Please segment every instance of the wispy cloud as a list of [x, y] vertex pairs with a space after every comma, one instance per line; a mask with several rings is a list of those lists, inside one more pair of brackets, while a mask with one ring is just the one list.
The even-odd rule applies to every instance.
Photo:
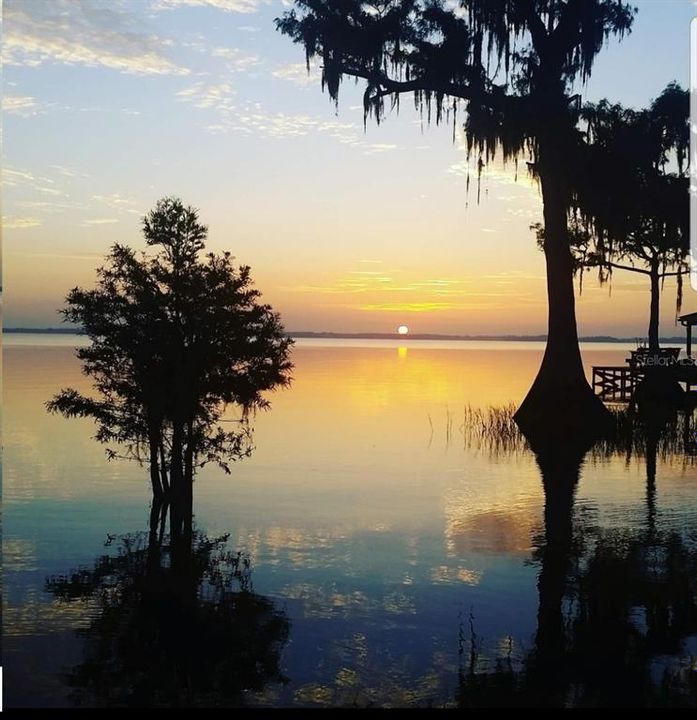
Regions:
[[59, 165], [54, 164], [47, 166], [63, 177], [72, 178], [82, 177], [83, 178], [88, 177], [75, 169], [70, 167]]
[[[517, 169], [514, 163], [487, 163], [482, 167], [481, 178], [481, 184], [482, 190], [491, 182], [499, 187], [498, 198], [509, 200], [522, 199], [539, 201], [539, 189], [535, 182], [528, 172], [527, 168], [524, 163], [519, 163]], [[478, 180], [478, 174], [477, 159], [471, 158], [470, 160], [464, 159], [450, 165], [446, 170], [448, 174], [465, 179], [469, 177], [472, 187], [475, 187]], [[504, 198], [500, 193], [502, 186], [506, 186], [509, 194]]]
[[216, 47], [212, 49], [210, 54], [214, 57], [224, 59], [227, 71], [232, 72], [245, 72], [260, 64], [260, 59], [258, 55], [248, 53], [238, 48], [226, 47]]
[[96, 218], [94, 219], [88, 219], [84, 220], [82, 224], [85, 226], [93, 226], [113, 224], [120, 222], [117, 218]]
[[267, 4], [268, 0], [154, 0], [152, 7], [155, 10], [168, 10], [185, 7], [204, 7], [213, 8], [227, 12], [249, 14], [257, 12], [262, 5]]
[[307, 284], [309, 285], [288, 286], [280, 287], [281, 290], [290, 292], [307, 293], [313, 295], [340, 295], [362, 293], [366, 291], [366, 288], [360, 284], [343, 283], [336, 286], [326, 286]]
[[2, 109], [6, 112], [26, 117], [39, 114], [40, 108], [36, 98], [29, 96], [21, 96], [5, 95], [2, 99]]
[[[392, 270], [351, 270], [343, 277], [328, 285], [302, 285], [284, 288], [285, 291], [323, 295], [343, 295], [368, 294], [373, 299], [383, 297], [382, 301], [373, 303], [377, 307], [384, 309], [394, 308], [398, 309], [454, 306], [463, 307], [463, 302], [479, 304], [482, 298], [501, 297], [501, 291], [497, 290], [490, 293], [473, 290], [471, 280], [451, 278], [435, 278], [406, 282], [395, 277], [401, 275], [401, 271], [397, 269]], [[403, 299], [395, 300], [395, 293], [400, 294]], [[366, 261], [380, 263], [382, 261]]]
[[5, 167], [2, 173], [3, 185], [7, 187], [28, 188], [46, 195], [60, 196], [64, 193], [55, 187], [55, 181], [49, 177], [36, 175], [31, 172], [10, 167]]
[[307, 63], [293, 63], [281, 66], [271, 72], [272, 76], [276, 78], [288, 81], [300, 87], [308, 87], [312, 85], [318, 85], [320, 69], [318, 63], [312, 62], [308, 71]]
[[78, 254], [44, 253], [36, 252], [20, 252], [8, 251], [7, 254], [16, 257], [45, 258], [65, 260], [88, 261], [99, 261], [105, 259], [100, 255]]
[[392, 144], [369, 143], [365, 141], [359, 126], [351, 123], [325, 120], [305, 114], [291, 114], [267, 111], [258, 103], [247, 103], [240, 106], [219, 107], [222, 111], [216, 121], [205, 126], [208, 131], [217, 134], [240, 133], [272, 138], [284, 139], [295, 138], [318, 134], [327, 136], [345, 145], [350, 145], [362, 150], [366, 154], [384, 152], [397, 148]]
[[79, 202], [62, 200], [56, 201], [30, 200], [19, 200], [14, 202], [14, 206], [28, 210], [39, 211], [43, 214], [53, 213], [60, 213], [66, 210], [84, 210], [84, 204]]
[[112, 209], [133, 214], [139, 215], [143, 214], [139, 204], [136, 200], [122, 195], [118, 193], [114, 193], [106, 195], [100, 194], [93, 195], [92, 199]]
[[193, 103], [195, 107], [202, 108], [213, 108], [224, 111], [233, 111], [233, 106], [230, 100], [235, 93], [228, 83], [210, 84], [199, 82], [176, 93], [177, 98], [181, 101]]
[[151, 75], [187, 75], [189, 70], [179, 66], [168, 57], [169, 42], [153, 34], [145, 34], [140, 28], [142, 19], [118, 9], [111, 4], [86, 0], [5, 0], [3, 24], [4, 39], [3, 58], [7, 64], [35, 66], [48, 62], [109, 68], [125, 73]]
[[462, 309], [462, 305], [448, 302], [396, 302], [394, 303], [387, 302], [383, 303], [371, 303], [358, 306], [358, 309], [366, 311], [408, 312], [429, 312]]
[[34, 217], [3, 216], [3, 229], [25, 229], [38, 227], [42, 225], [41, 219]]

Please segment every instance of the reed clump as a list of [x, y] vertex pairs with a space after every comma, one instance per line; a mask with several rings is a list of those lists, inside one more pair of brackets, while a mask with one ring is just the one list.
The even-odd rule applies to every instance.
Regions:
[[[678, 413], [674, 416], [661, 422], [641, 415], [629, 408], [611, 409], [613, 420], [612, 432], [595, 443], [589, 451], [590, 458], [598, 460], [614, 457], [635, 458], [655, 457], [664, 460], [680, 458], [686, 466], [697, 464], [697, 420], [692, 413]], [[484, 450], [494, 456], [505, 454], [515, 454], [531, 450], [530, 446], [515, 421], [516, 406], [512, 403], [501, 406], [474, 406], [467, 404], [463, 410], [463, 421], [460, 427], [465, 449]], [[448, 411], [446, 417], [446, 445], [450, 445], [452, 434], [451, 430], [452, 414]], [[433, 423], [429, 415], [432, 438], [434, 433]]]

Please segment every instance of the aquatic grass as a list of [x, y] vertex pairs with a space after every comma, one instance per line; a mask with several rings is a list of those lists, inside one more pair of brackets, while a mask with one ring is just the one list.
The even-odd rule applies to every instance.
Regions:
[[[681, 412], [662, 420], [642, 415], [629, 408], [610, 408], [613, 421], [611, 434], [594, 444], [589, 453], [589, 458], [596, 460], [623, 457], [628, 461], [633, 458], [655, 457], [665, 461], [681, 458], [685, 467], [697, 464], [697, 420], [692, 413]], [[515, 421], [516, 406], [510, 403], [502, 406], [473, 406], [469, 403], [463, 407], [463, 421], [459, 428], [464, 440], [464, 449], [484, 450], [494, 457], [501, 455], [513, 455], [532, 450]], [[452, 437], [452, 414], [446, 409], [446, 447], [450, 444]], [[434, 433], [434, 422], [429, 414], [431, 441]]]
[[628, 462], [632, 457], [645, 458], [650, 457], [664, 460], [674, 460], [681, 457], [685, 466], [697, 464], [697, 428], [694, 413], [688, 412], [680, 412], [663, 419], [649, 415], [643, 415], [629, 408], [616, 408], [611, 410], [613, 421], [613, 432], [594, 445], [590, 452], [592, 458], [607, 458], [615, 456], [623, 456]]
[[463, 436], [466, 449], [474, 448], [478, 450], [484, 449], [495, 456], [502, 454], [516, 454], [530, 449], [527, 441], [521, 432], [514, 419], [516, 407], [513, 403], [502, 406], [473, 407], [470, 403], [464, 407], [464, 418], [460, 430]]

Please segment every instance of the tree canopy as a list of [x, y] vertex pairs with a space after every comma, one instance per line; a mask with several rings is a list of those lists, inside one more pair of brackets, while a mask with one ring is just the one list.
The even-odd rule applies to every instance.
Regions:
[[687, 258], [689, 251], [689, 182], [687, 163], [689, 140], [689, 93], [671, 82], [647, 109], [635, 110], [604, 101], [584, 107], [582, 115], [586, 123], [583, 162], [578, 163], [571, 213], [572, 244], [580, 273], [587, 267], [598, 267], [600, 282], [609, 280], [614, 269], [644, 274], [651, 279], [651, 317], [649, 327], [649, 345], [658, 348], [658, 317], [660, 281], [669, 276], [678, 277], [677, 307], [679, 312], [682, 298], [682, 276], [688, 271]]
[[525, 149], [534, 151], [538, 135], [549, 121], [549, 103], [553, 94], [569, 92], [574, 81], [589, 78], [595, 57], [610, 34], [624, 35], [631, 27], [635, 10], [621, 0], [463, 0], [455, 4], [430, 0], [296, 0], [295, 7], [276, 20], [278, 29], [304, 47], [308, 66], [314, 56], [322, 60], [322, 85], [336, 103], [344, 76], [365, 80], [364, 105], [365, 117], [373, 116], [379, 123], [386, 113], [385, 98], [389, 98], [392, 107], [398, 107], [401, 94], [412, 93], [417, 106], [438, 123], [449, 114], [455, 127], [458, 106], [463, 103], [467, 112], [464, 126], [469, 146], [492, 158], [500, 148], [505, 158], [515, 156]]
[[[62, 314], [67, 321], [81, 325], [92, 343], [76, 352], [86, 374], [93, 379], [95, 394], [86, 396], [73, 389], [64, 389], [48, 403], [48, 409], [69, 416], [93, 417], [97, 423], [97, 439], [107, 444], [110, 458], [118, 454], [149, 463], [154, 494], [160, 494], [191, 483], [195, 469], [213, 461], [228, 472], [230, 462], [251, 452], [250, 412], [270, 406], [263, 393], [290, 383], [292, 341], [285, 336], [280, 316], [260, 300], [260, 292], [254, 287], [249, 266], [236, 266], [230, 252], [203, 254], [208, 229], [198, 220], [198, 212], [175, 198], [164, 198], [143, 220], [143, 233], [147, 246], [156, 252], [140, 252], [116, 243], [98, 271], [94, 289], [72, 288]], [[227, 417], [227, 408], [238, 408], [236, 417]]]

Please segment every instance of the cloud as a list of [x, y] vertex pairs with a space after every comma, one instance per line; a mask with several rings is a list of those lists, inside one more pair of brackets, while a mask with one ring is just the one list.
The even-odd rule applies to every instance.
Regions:
[[[370, 143], [365, 140], [361, 126], [356, 123], [341, 122], [333, 120], [326, 120], [307, 114], [292, 114], [268, 111], [258, 102], [245, 102], [240, 105], [235, 105], [229, 100], [233, 92], [227, 85], [207, 85], [203, 83], [198, 83], [177, 93], [178, 98], [194, 103], [196, 107], [218, 110], [218, 117], [204, 126], [206, 130], [215, 134], [232, 134], [237, 133], [277, 139], [288, 139], [314, 135], [323, 135], [331, 138], [342, 144], [352, 146], [363, 151], [367, 155], [386, 152], [398, 148], [396, 144], [380, 143]], [[230, 91], [226, 96], [220, 91], [223, 87]]]
[[309, 73], [307, 63], [292, 63], [279, 67], [271, 73], [273, 77], [288, 81], [300, 87], [307, 87], [313, 85], [319, 85], [319, 65], [315, 62], [310, 64]]
[[289, 292], [308, 293], [314, 295], [324, 294], [333, 295], [340, 295], [362, 293], [366, 291], [365, 287], [359, 284], [352, 285], [348, 283], [341, 283], [340, 285], [334, 286], [305, 285], [291, 286], [284, 286], [279, 289]]
[[25, 117], [39, 114], [40, 111], [39, 106], [35, 98], [30, 96], [17, 96], [5, 95], [2, 100], [2, 107], [4, 111], [12, 114], [16, 114]]
[[87, 176], [81, 173], [73, 168], [55, 164], [47, 166], [53, 170], [60, 175], [64, 177], [71, 178], [75, 178], [79, 177], [86, 178]]
[[209, 125], [207, 129], [212, 132], [221, 133], [233, 132], [254, 133], [268, 137], [285, 138], [303, 136], [318, 128], [319, 124], [317, 120], [307, 115], [291, 115], [283, 113], [269, 113], [264, 111], [256, 104], [252, 105], [248, 104], [239, 108], [228, 108], [221, 116], [217, 123]]
[[3, 24], [4, 37], [3, 60], [10, 65], [38, 66], [47, 62], [110, 68], [124, 73], [147, 75], [188, 75], [190, 70], [178, 66], [166, 55], [170, 42], [151, 34], [144, 34], [140, 28], [143, 19], [121, 11], [108, 4], [91, 0], [5, 0]]
[[[482, 167], [481, 178], [482, 186], [489, 182], [508, 186], [514, 194], [510, 194], [506, 199], [511, 200], [517, 197], [529, 196], [538, 197], [539, 193], [538, 185], [529, 173], [527, 164], [523, 158], [517, 162], [513, 161], [504, 163], [500, 161], [485, 163]], [[469, 177], [472, 184], [476, 186], [478, 175], [478, 161], [477, 157], [466, 158], [450, 165], [447, 169], [447, 173], [461, 178]], [[468, 151], [465, 134], [459, 129], [456, 136], [456, 148], [464, 154]]]
[[360, 131], [355, 125], [336, 121], [327, 121], [305, 114], [292, 114], [268, 112], [257, 103], [251, 104], [247, 103], [240, 107], [228, 108], [220, 116], [217, 122], [206, 126], [210, 132], [219, 133], [241, 132], [248, 134], [255, 134], [265, 137], [282, 139], [295, 138], [317, 133], [331, 137], [341, 143], [365, 147], [371, 147], [362, 138]]
[[106, 195], [98, 194], [92, 196], [92, 199], [112, 209], [133, 214], [142, 215], [143, 213], [140, 209], [140, 204], [135, 200], [131, 198], [125, 197], [118, 193], [114, 193]]
[[268, 0], [155, 0], [153, 7], [154, 10], [168, 10], [185, 7], [205, 7], [214, 8], [226, 12], [249, 14], [257, 12], [261, 5], [267, 4]]
[[42, 223], [37, 217], [23, 217], [3, 216], [3, 229], [25, 229], [38, 227], [42, 225]]
[[55, 259], [66, 260], [89, 261], [102, 260], [105, 258], [101, 255], [75, 254], [49, 253], [19, 252], [12, 252], [7, 252], [14, 257], [48, 258]]
[[230, 100], [234, 92], [228, 83], [210, 84], [199, 82], [176, 93], [180, 101], [193, 103], [195, 107], [202, 108], [213, 108], [225, 112], [234, 110]]
[[223, 47], [216, 47], [211, 50], [211, 56], [225, 59], [226, 69], [230, 72], [244, 72], [251, 68], [260, 64], [260, 60], [259, 56], [247, 53], [237, 48]]
[[406, 312], [429, 312], [462, 309], [463, 305], [445, 302], [406, 302], [402, 303], [375, 303], [360, 305], [357, 309], [369, 311]]
[[44, 194], [57, 196], [64, 194], [54, 187], [55, 181], [49, 177], [35, 175], [29, 171], [19, 170], [10, 166], [3, 168], [3, 185], [7, 187], [30, 189]]
[[14, 201], [14, 205], [21, 208], [36, 211], [40, 211], [44, 214], [49, 213], [58, 213], [67, 210], [84, 210], [85, 207], [83, 203], [63, 200], [59, 201], [22, 200], [21, 200]]
[[116, 218], [96, 218], [94, 219], [90, 219], [84, 220], [82, 224], [86, 226], [104, 225], [117, 223], [120, 221]]

